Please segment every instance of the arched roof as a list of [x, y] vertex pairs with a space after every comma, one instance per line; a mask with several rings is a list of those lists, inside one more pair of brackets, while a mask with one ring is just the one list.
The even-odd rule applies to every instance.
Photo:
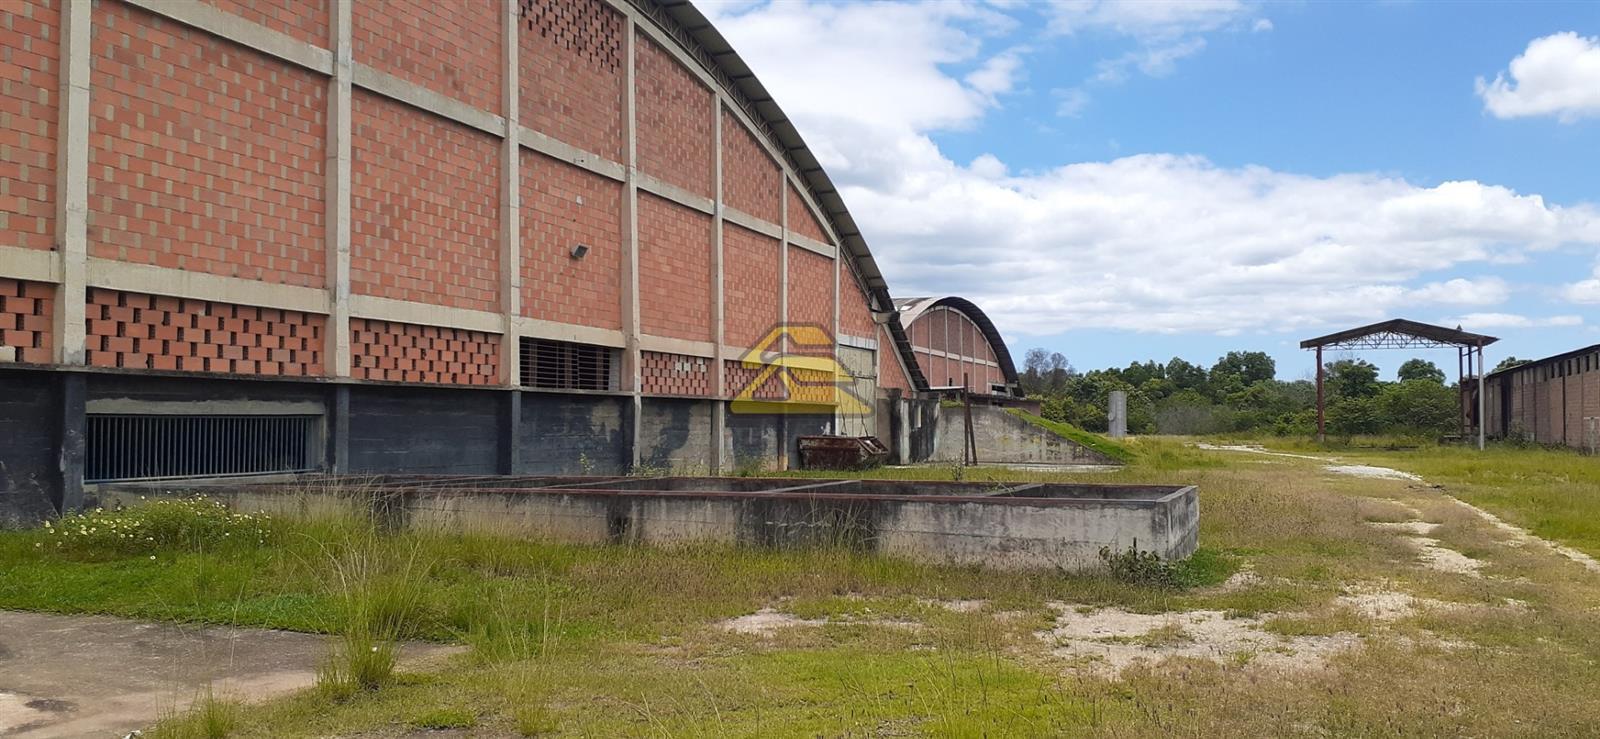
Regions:
[[993, 350], [1008, 383], [1017, 383], [1019, 379], [1007, 346], [992, 322], [974, 302], [958, 296], [920, 297], [894, 300], [901, 326], [908, 327], [928, 311], [941, 306], [952, 308], [964, 314], [976, 324]]
[[[842, 252], [847, 256], [869, 295], [871, 310], [887, 319], [885, 324], [903, 360], [913, 386], [920, 390], [928, 388], [928, 383], [914, 359], [909, 339], [895, 311], [895, 302], [890, 296], [887, 283], [839, 192], [795, 127], [753, 72], [711, 22], [689, 0], [628, 0], [673, 35], [732, 94], [751, 117], [765, 126], [770, 140], [783, 151], [798, 176], [803, 180], [839, 238]], [[1007, 355], [1003, 362], [1011, 379], [1015, 375]]]

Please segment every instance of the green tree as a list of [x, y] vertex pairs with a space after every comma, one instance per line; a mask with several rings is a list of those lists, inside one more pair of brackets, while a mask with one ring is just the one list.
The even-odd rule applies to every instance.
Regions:
[[1377, 399], [1381, 425], [1385, 431], [1431, 435], [1446, 433], [1458, 427], [1460, 409], [1458, 395], [1455, 390], [1431, 379], [1411, 379], [1385, 386]]
[[1264, 352], [1240, 351], [1232, 351], [1221, 357], [1211, 369], [1209, 378], [1213, 384], [1235, 384], [1241, 389], [1257, 382], [1273, 379], [1276, 373], [1274, 360]]
[[1327, 409], [1327, 428], [1334, 433], [1347, 437], [1358, 434], [1373, 434], [1383, 430], [1383, 415], [1375, 398], [1350, 396], [1336, 399]]
[[1441, 385], [1445, 382], [1446, 376], [1444, 372], [1432, 362], [1418, 358], [1413, 358], [1403, 363], [1399, 368], [1397, 374], [1399, 381], [1403, 382], [1413, 380], [1427, 380]]
[[1493, 369], [1491, 373], [1496, 372], [1530, 363], [1532, 360], [1519, 359], [1513, 356], [1510, 356], [1499, 362]]
[[1326, 364], [1325, 382], [1335, 396], [1346, 398], [1369, 398], [1377, 395], [1382, 388], [1378, 379], [1379, 371], [1375, 365], [1360, 359], [1345, 359]]
[[1207, 393], [1207, 372], [1205, 368], [1174, 356], [1167, 364], [1165, 368], [1165, 375], [1177, 391], [1190, 390], [1203, 394]]

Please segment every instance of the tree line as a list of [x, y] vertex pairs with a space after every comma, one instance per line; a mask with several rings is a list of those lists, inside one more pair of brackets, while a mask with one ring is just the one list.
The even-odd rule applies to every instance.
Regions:
[[[1128, 430], [1135, 434], [1199, 434], [1229, 432], [1256, 432], [1308, 436], [1316, 431], [1315, 383], [1308, 379], [1285, 381], [1277, 379], [1275, 361], [1264, 352], [1231, 351], [1207, 367], [1176, 357], [1166, 362], [1134, 362], [1125, 367], [1078, 372], [1062, 354], [1037, 347], [1026, 352], [1020, 380], [1024, 394], [1041, 402], [1043, 417], [1094, 431], [1107, 430], [1107, 397], [1113, 389], [1128, 393]], [[1341, 359], [1324, 364], [1324, 384], [1327, 430], [1333, 435], [1380, 434], [1439, 436], [1459, 429], [1459, 390], [1435, 363], [1414, 357], [1400, 364], [1392, 381], [1382, 379], [1379, 367], [1363, 359]], [[1511, 357], [1495, 369], [1522, 363]]]

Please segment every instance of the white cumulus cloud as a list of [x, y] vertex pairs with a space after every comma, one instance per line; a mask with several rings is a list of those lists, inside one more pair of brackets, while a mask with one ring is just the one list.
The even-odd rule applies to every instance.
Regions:
[[[999, 104], [984, 79], [947, 70], [991, 68], [984, 46], [997, 22], [992, 6], [870, 4], [839, 6], [782, 2], [717, 20], [720, 26], [795, 122], [837, 183], [898, 295], [960, 294], [978, 301], [1007, 332], [1045, 336], [1085, 326], [1151, 332], [1274, 332], [1462, 310], [1482, 321], [1513, 292], [1500, 278], [1452, 275], [1463, 265], [1514, 262], [1535, 251], [1569, 245], [1600, 246], [1600, 213], [1585, 205], [1560, 207], [1532, 194], [1469, 179], [1428, 185], [1374, 172], [1311, 176], [1256, 166], [1222, 166], [1193, 154], [1151, 153], [1029, 170], [1013, 167], [989, 153], [961, 165], [942, 152], [929, 133], [975, 124]], [[1091, 3], [1085, 12], [1102, 24], [1133, 28], [1141, 10], [1122, 18]], [[1087, 100], [1058, 91], [1060, 105], [1078, 111]], [[839, 60], [815, 53], [820, 44], [839, 51]], [[1172, 26], [1151, 16], [1140, 22], [1151, 29]]]
[[1442, 319], [1441, 323], [1458, 325], [1467, 330], [1482, 330], [1506, 328], [1571, 327], [1583, 325], [1584, 321], [1580, 315], [1561, 315], [1542, 317], [1531, 317], [1517, 314], [1491, 313], [1473, 313], [1453, 318]]
[[1564, 123], [1571, 123], [1588, 116], [1600, 116], [1600, 37], [1584, 37], [1574, 32], [1562, 32], [1539, 38], [1530, 42], [1525, 51], [1510, 62], [1509, 73], [1502, 71], [1491, 82], [1478, 77], [1475, 88], [1489, 113], [1501, 119], [1535, 116], [1555, 116]]

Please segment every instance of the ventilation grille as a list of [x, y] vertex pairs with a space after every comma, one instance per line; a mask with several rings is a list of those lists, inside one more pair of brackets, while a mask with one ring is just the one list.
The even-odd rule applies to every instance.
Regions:
[[599, 0], [582, 0], [578, 2], [565, 2], [558, 0], [520, 0], [519, 13], [529, 31], [536, 32], [558, 47], [573, 52], [593, 65], [614, 73], [619, 70], [622, 62], [622, 17]]
[[608, 347], [541, 339], [522, 338], [520, 342], [520, 362], [521, 384], [526, 387], [549, 389], [584, 390], [614, 390], [616, 386], [614, 369], [616, 350]]
[[302, 472], [317, 469], [321, 450], [321, 417], [314, 415], [253, 416], [123, 415], [88, 415], [85, 482], [143, 480]]

